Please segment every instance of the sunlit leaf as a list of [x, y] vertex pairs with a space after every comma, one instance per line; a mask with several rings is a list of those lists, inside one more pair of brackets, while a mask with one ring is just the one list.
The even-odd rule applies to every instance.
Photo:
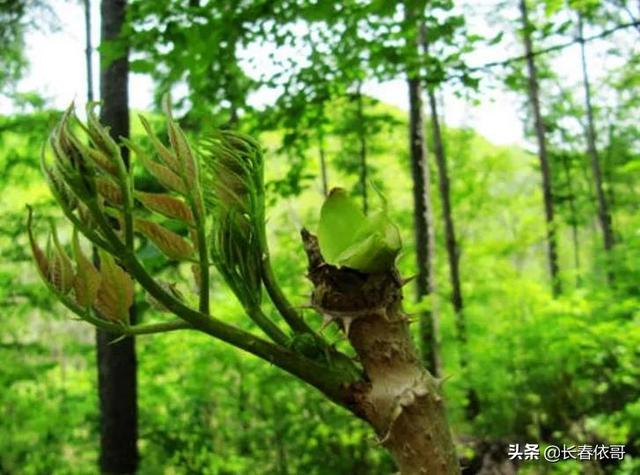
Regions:
[[175, 260], [184, 260], [190, 258], [193, 254], [193, 248], [189, 242], [179, 235], [172, 231], [152, 221], [137, 219], [135, 222], [135, 229], [147, 237], [168, 257]]
[[102, 279], [100, 273], [86, 256], [83, 252], [80, 246], [77, 231], [74, 230], [73, 238], [72, 242], [74, 255], [76, 261], [77, 269], [74, 279], [73, 285], [75, 293], [76, 301], [81, 305], [85, 307], [90, 307], [95, 302]]
[[365, 216], [357, 205], [347, 194], [345, 190], [337, 188], [332, 190], [322, 207], [318, 233], [318, 238], [321, 252], [326, 261], [332, 264], [351, 268], [368, 273], [383, 272], [393, 267], [396, 258], [401, 248], [401, 241], [398, 229], [387, 216], [386, 210], [380, 211], [368, 217]]
[[104, 251], [100, 251], [100, 266], [101, 284], [99, 288], [94, 306], [101, 314], [112, 321], [121, 322], [128, 322], [129, 318], [129, 309], [133, 305], [134, 295], [134, 284], [129, 274], [117, 265], [113, 257]]

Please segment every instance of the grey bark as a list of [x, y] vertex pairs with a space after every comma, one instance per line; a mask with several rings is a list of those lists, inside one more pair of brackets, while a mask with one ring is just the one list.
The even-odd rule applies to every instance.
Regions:
[[91, 13], [91, 0], [84, 0], [84, 9], [85, 31], [85, 60], [86, 68], [87, 90], [87, 100], [90, 102], [94, 100], [93, 72], [92, 57], [93, 52], [92, 45], [92, 36]]
[[380, 444], [389, 449], [402, 475], [448, 475], [459, 474], [460, 470], [439, 381], [426, 370], [414, 348], [409, 328], [409, 320], [402, 310], [402, 280], [395, 269], [383, 273], [365, 274], [345, 268], [338, 268], [328, 264], [323, 260], [315, 237], [303, 230], [303, 239], [309, 262], [308, 275], [314, 286], [312, 303], [322, 313], [336, 322], [355, 350], [363, 367], [364, 377], [346, 386], [345, 404], [350, 410], [370, 424], [376, 432]]
[[[434, 265], [435, 243], [430, 184], [430, 174], [426, 150], [424, 114], [422, 96], [422, 85], [419, 72], [407, 70], [407, 76], [409, 95], [409, 146], [412, 180], [416, 265], [417, 269], [416, 282], [416, 299], [420, 301], [435, 293], [435, 280]], [[420, 344], [425, 365], [433, 375], [439, 376], [441, 372], [441, 366], [439, 346], [439, 318], [434, 306], [429, 310], [423, 311], [420, 316], [419, 325]], [[416, 21], [415, 13], [407, 5], [405, 15], [405, 21], [409, 24]], [[418, 54], [421, 47], [421, 39], [417, 34], [413, 46]]]

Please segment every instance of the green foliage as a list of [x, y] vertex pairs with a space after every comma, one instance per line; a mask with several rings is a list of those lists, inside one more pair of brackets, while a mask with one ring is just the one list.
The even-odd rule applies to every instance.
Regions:
[[[108, 304], [130, 300], [129, 292], [99, 296], [90, 277], [103, 270], [111, 281], [127, 280], [104, 252], [102, 265], [93, 267], [85, 240], [64, 225], [55, 197], [80, 219], [88, 216], [77, 198], [99, 196], [106, 215], [125, 242], [123, 212], [130, 192], [137, 256], [176, 304], [204, 308], [197, 300], [206, 260], [216, 261], [220, 270], [211, 269], [211, 309], [218, 318], [242, 331], [256, 331], [268, 318], [278, 323], [266, 330], [286, 348], [314, 362], [332, 362], [334, 348], [352, 355], [337, 329], [328, 326], [321, 338], [305, 331], [286, 334], [277, 303], [261, 296], [265, 254], [255, 251], [254, 242], [269, 243], [273, 277], [311, 328], [321, 328], [321, 316], [305, 308], [310, 290], [298, 231], [303, 224], [318, 229], [326, 259], [367, 272], [383, 269], [395, 261], [404, 276], [414, 275], [413, 215], [405, 113], [361, 95], [365, 114], [357, 114], [357, 86], [368, 78], [404, 78], [407, 69], [424, 72], [435, 84], [454, 75], [467, 86], [476, 85], [463, 56], [479, 39], [469, 36], [451, 1], [432, 2], [425, 16], [431, 52], [422, 59], [404, 46], [418, 31], [403, 21], [401, 8], [392, 2], [225, 2], [220, 9], [196, 2], [133, 2], [127, 39], [136, 55], [131, 70], [153, 75], [158, 100], [174, 83], [187, 86], [178, 103], [183, 128], [189, 133], [205, 129], [205, 122], [236, 126], [260, 135], [263, 151], [241, 134], [226, 132], [204, 141], [201, 156], [185, 147], [185, 136], [175, 118], [166, 123], [153, 114], [134, 126], [132, 171], [107, 160], [114, 147], [93, 122], [88, 145], [82, 127], [72, 119], [58, 131], [58, 160], [45, 162], [57, 195], [53, 198], [40, 176], [38, 159], [43, 139], [61, 114], [56, 111], [0, 117], [0, 302], [3, 308], [0, 350], [0, 474], [94, 473], [97, 457], [98, 422], [92, 328], [75, 322], [38, 281], [24, 230], [24, 204], [32, 201], [39, 213], [32, 232], [47, 259], [45, 278], [56, 274], [52, 285], [85, 308], [98, 299], [98, 323], [122, 325], [123, 307]], [[638, 53], [612, 42], [608, 54], [620, 64], [593, 79], [598, 146], [618, 241], [609, 257], [601, 250], [582, 128], [584, 116], [580, 89], [553, 72], [553, 55], [537, 56], [553, 180], [564, 294], [555, 300], [549, 295], [542, 247], [545, 237], [536, 160], [518, 147], [496, 147], [470, 130], [445, 129], [468, 331], [468, 375], [480, 401], [480, 414], [471, 422], [464, 417], [468, 382], [461, 379], [450, 294], [443, 231], [436, 225], [436, 292], [420, 305], [404, 300], [408, 315], [434, 307], [441, 311], [445, 393], [456, 433], [479, 441], [627, 444], [627, 452], [640, 452], [639, 294], [640, 254], [638, 115], [640, 84]], [[367, 427], [294, 378], [193, 331], [138, 339], [141, 474], [236, 474], [307, 473], [320, 475], [390, 473], [394, 467]], [[553, 41], [573, 38], [576, 8], [594, 32], [625, 20], [630, 2], [547, 2], [531, 3], [536, 42], [542, 48]], [[249, 78], [238, 63], [238, 49], [254, 47], [261, 39], [298, 49], [300, 56], [270, 77]], [[367, 172], [391, 204], [388, 210], [365, 217], [349, 196], [362, 194], [358, 155], [361, 136], [367, 139]], [[0, 61], [0, 82], [18, 77], [23, 25], [2, 22], [12, 33]], [[164, 323], [168, 307], [135, 289], [142, 325]], [[260, 84], [285, 90], [273, 107], [259, 112], [247, 108], [248, 94]], [[584, 464], [569, 462], [556, 464], [526, 463], [521, 473], [580, 473]], [[205, 209], [213, 254], [200, 256], [193, 224]], [[322, 200], [320, 151], [332, 183], [342, 183], [345, 191], [331, 194], [317, 223]], [[640, 468], [636, 454], [602, 469], [607, 473], [636, 475]], [[521, 61], [507, 69], [507, 87], [519, 93], [526, 84]], [[193, 185], [201, 164], [210, 175], [201, 209]], [[501, 32], [486, 41], [504, 46], [510, 36]], [[45, 245], [50, 218], [60, 234]], [[63, 178], [79, 186], [81, 197], [69, 193]], [[615, 283], [607, 286], [605, 265], [615, 269]], [[441, 203], [434, 195], [435, 223], [441, 223]], [[242, 319], [243, 311], [260, 305], [261, 312]], [[88, 219], [78, 223], [95, 232], [97, 223]], [[80, 180], [79, 161], [92, 171]], [[295, 24], [308, 26], [308, 34], [295, 34]], [[69, 262], [76, 282], [69, 287]], [[105, 53], [124, 44], [103, 45]], [[263, 175], [270, 198], [262, 196]], [[338, 210], [328, 211], [339, 196]], [[22, 100], [38, 105], [27, 93]], [[399, 235], [405, 243], [399, 257]]]

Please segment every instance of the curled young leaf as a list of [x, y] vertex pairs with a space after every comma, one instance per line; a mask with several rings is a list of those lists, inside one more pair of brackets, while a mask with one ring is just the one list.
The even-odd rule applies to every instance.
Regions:
[[102, 278], [101, 274], [83, 252], [80, 246], [78, 236], [77, 230], [74, 230], [72, 242], [74, 255], [77, 269], [74, 279], [73, 286], [77, 303], [84, 307], [91, 307], [94, 303], [97, 297], [98, 291], [100, 287]]
[[32, 208], [28, 205], [27, 229], [31, 250], [33, 257], [36, 262], [38, 270], [42, 278], [47, 281], [49, 280], [49, 261], [44, 251], [38, 245], [33, 235], [32, 224], [32, 216], [33, 212]]
[[134, 223], [135, 229], [147, 237], [168, 257], [175, 260], [185, 260], [190, 258], [193, 254], [193, 248], [189, 242], [174, 232], [154, 222], [137, 218]]
[[49, 262], [49, 280], [55, 289], [60, 293], [65, 294], [69, 292], [73, 286], [74, 274], [73, 268], [71, 260], [62, 246], [59, 241], [56, 227], [51, 223], [52, 234], [54, 247]]
[[322, 207], [318, 233], [318, 239], [322, 255], [327, 262], [334, 265], [347, 267], [367, 273], [383, 272], [392, 268], [396, 258], [401, 248], [401, 239], [398, 229], [387, 216], [386, 210], [379, 211], [368, 217], [364, 215], [343, 189], [333, 188]]
[[180, 220], [189, 224], [193, 224], [194, 221], [192, 212], [186, 204], [181, 200], [166, 194], [140, 192], [136, 192], [135, 196], [145, 207], [151, 211], [159, 213], [169, 218]]
[[349, 197], [347, 191], [341, 188], [333, 188], [330, 192], [321, 209], [320, 220], [317, 234], [321, 252], [325, 260], [330, 263], [335, 263], [339, 255], [353, 242], [354, 236], [353, 230], [358, 229], [362, 226], [366, 219], [364, 214], [358, 205]]
[[130, 276], [121, 268], [116, 264], [114, 258], [109, 254], [101, 250], [99, 251], [100, 261], [100, 266], [101, 284], [98, 290], [94, 306], [98, 312], [108, 319], [117, 322], [129, 323], [129, 309], [133, 305], [134, 295], [134, 283]]
[[122, 159], [119, 146], [110, 134], [109, 129], [101, 124], [95, 112], [95, 108], [98, 104], [97, 102], [87, 103], [87, 126], [85, 129], [89, 135], [91, 141], [97, 149], [101, 151], [118, 170], [124, 170], [124, 163]]
[[194, 185], [196, 178], [196, 166], [194, 156], [188, 143], [184, 133], [177, 123], [169, 116], [168, 127], [169, 137], [173, 149], [178, 159], [179, 163], [183, 166], [185, 179], [190, 186]]
[[123, 139], [123, 143], [138, 156], [146, 170], [164, 186], [170, 191], [174, 191], [183, 195], [187, 195], [187, 189], [182, 179], [168, 167], [154, 161], [146, 155], [146, 153], [139, 147], [128, 140]]
[[107, 178], [103, 177], [96, 178], [96, 188], [98, 192], [101, 196], [109, 201], [114, 204], [121, 205], [123, 202], [123, 197], [122, 192], [119, 186], [111, 180]]
[[139, 118], [155, 150], [162, 162], [170, 168], [175, 173], [180, 175], [182, 168], [177, 156], [162, 143], [155, 134], [148, 121], [140, 114]]
[[78, 201], [76, 197], [73, 193], [67, 186], [57, 170], [54, 168], [48, 167], [44, 159], [44, 149], [41, 158], [41, 167], [49, 187], [56, 198], [63, 207], [72, 212], [78, 206]]

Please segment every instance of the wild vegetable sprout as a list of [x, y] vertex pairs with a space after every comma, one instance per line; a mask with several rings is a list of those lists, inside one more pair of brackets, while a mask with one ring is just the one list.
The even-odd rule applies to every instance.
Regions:
[[[36, 241], [32, 228], [33, 216], [29, 208], [28, 230], [32, 251], [43, 280], [60, 301], [80, 318], [100, 328], [125, 336], [190, 329], [201, 331], [255, 355], [283, 369], [322, 391], [328, 398], [372, 424], [381, 443], [390, 450], [403, 473], [458, 473], [458, 466], [438, 383], [422, 366], [412, 344], [406, 316], [401, 307], [403, 281], [395, 270], [395, 259], [401, 247], [400, 235], [385, 209], [366, 217], [341, 188], [332, 190], [322, 207], [317, 238], [304, 229], [301, 234], [309, 262], [309, 277], [314, 285], [311, 306], [329, 321], [338, 324], [358, 356], [357, 361], [340, 352], [306, 322], [281, 291], [271, 269], [266, 230], [263, 173], [263, 151], [255, 139], [233, 132], [218, 132], [203, 140], [196, 154], [166, 106], [169, 144], [162, 143], [144, 118], [140, 118], [155, 152], [148, 155], [142, 147], [130, 140], [115, 141], [97, 119], [93, 105], [89, 107], [87, 125], [79, 121], [70, 107], [52, 132], [42, 158], [42, 168], [56, 200], [73, 229], [69, 250], [62, 244], [54, 225], [44, 250]], [[210, 266], [214, 264], [263, 336], [258, 336], [222, 321], [209, 311]], [[150, 240], [167, 259], [191, 265], [194, 295], [179, 290], [176, 283], [162, 281], [148, 270], [139, 256], [136, 236]], [[155, 323], [131, 324], [128, 314], [136, 299], [136, 283], [155, 308], [175, 318]], [[140, 164], [166, 192], [150, 193], [137, 189], [132, 169]], [[262, 311], [263, 291], [273, 302], [283, 321], [275, 321]], [[122, 159], [121, 146], [132, 151], [135, 158], [130, 165]], [[92, 257], [88, 244], [97, 248], [97, 258]]]

